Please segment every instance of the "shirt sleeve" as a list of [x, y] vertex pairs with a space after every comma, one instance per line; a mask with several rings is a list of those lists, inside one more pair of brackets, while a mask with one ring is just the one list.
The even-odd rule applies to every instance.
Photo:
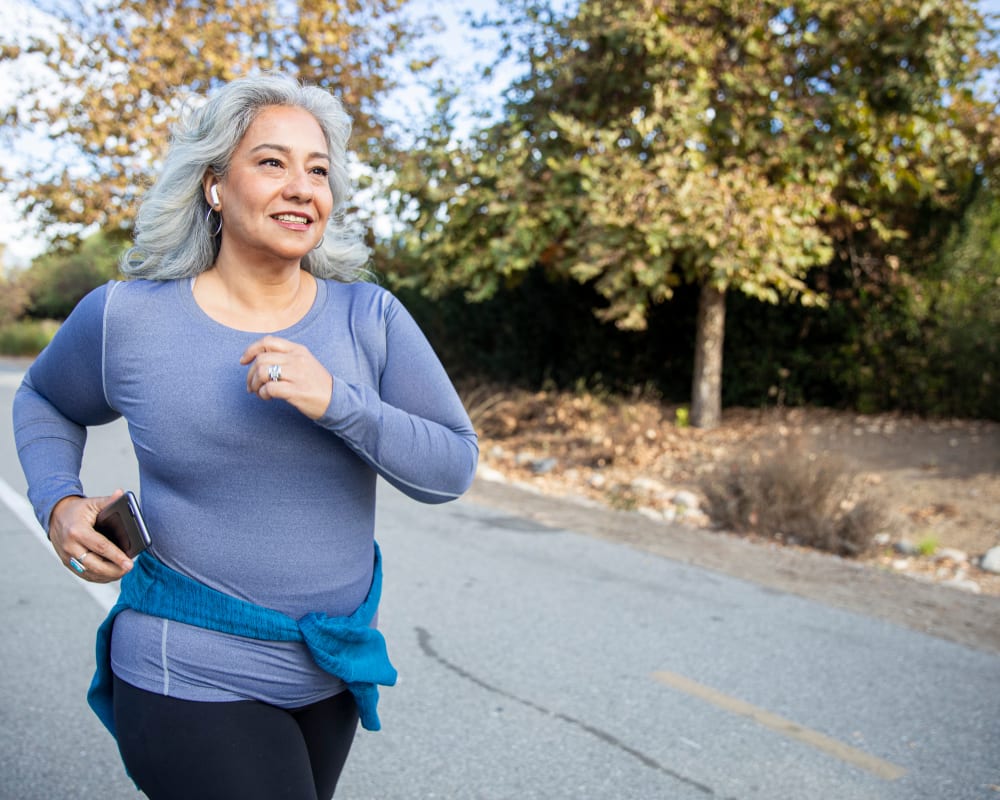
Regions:
[[383, 478], [410, 497], [425, 503], [441, 503], [457, 498], [468, 489], [474, 477], [478, 459], [477, 436], [459, 397], [433, 349], [416, 323], [398, 300], [391, 298], [385, 309], [385, 363], [380, 376], [379, 388], [340, 381], [334, 374], [334, 386], [330, 404], [319, 424], [334, 432]]
[[13, 427], [18, 456], [28, 484], [28, 497], [43, 528], [47, 531], [52, 508], [62, 497], [84, 494], [80, 474], [87, 426], [110, 422], [119, 416], [106, 399], [103, 382], [103, 323], [106, 298], [110, 290], [108, 284], [93, 291], [80, 302], [27, 372], [15, 396], [13, 406]]

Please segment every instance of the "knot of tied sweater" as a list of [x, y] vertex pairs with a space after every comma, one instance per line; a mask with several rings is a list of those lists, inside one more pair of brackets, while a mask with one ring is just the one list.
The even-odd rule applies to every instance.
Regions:
[[362, 727], [375, 732], [381, 727], [377, 713], [378, 685], [395, 685], [397, 674], [389, 659], [384, 638], [371, 624], [379, 606], [382, 581], [380, 548], [375, 542], [372, 584], [365, 599], [350, 616], [334, 617], [314, 611], [297, 620], [280, 612], [244, 601], [213, 589], [168, 567], [147, 552], [137, 556], [133, 569], [122, 578], [119, 599], [97, 632], [97, 669], [88, 694], [89, 705], [114, 736], [113, 682], [110, 664], [111, 634], [114, 618], [122, 611], [127, 609], [224, 633], [268, 641], [304, 642], [317, 665], [344, 682], [356, 700]]

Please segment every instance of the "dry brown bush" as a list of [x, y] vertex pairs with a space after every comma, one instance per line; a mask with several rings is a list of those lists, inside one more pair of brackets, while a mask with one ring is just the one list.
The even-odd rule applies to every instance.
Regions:
[[796, 445], [790, 445], [743, 463], [732, 461], [703, 481], [702, 489], [707, 499], [706, 512], [719, 527], [741, 533], [750, 533], [850, 557], [860, 556], [870, 548], [884, 518], [882, 507], [873, 500], [853, 497], [853, 477], [840, 460], [832, 456], [811, 455]]

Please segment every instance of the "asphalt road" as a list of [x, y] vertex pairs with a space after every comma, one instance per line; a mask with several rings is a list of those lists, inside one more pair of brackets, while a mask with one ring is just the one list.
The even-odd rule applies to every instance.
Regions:
[[[338, 800], [593, 798], [663, 799], [991, 800], [1000, 796], [1000, 656], [580, 533], [546, 527], [521, 516], [467, 500], [436, 507], [421, 506], [382, 486], [378, 535], [384, 554], [385, 586], [380, 620], [401, 682], [381, 695], [382, 732], [360, 732], [337, 794]], [[93, 593], [55, 559], [28, 512], [8, 418], [18, 370], [0, 365], [0, 562], [4, 567], [0, 590], [6, 632], [0, 652], [0, 800], [73, 799], [130, 800], [139, 796], [123, 773], [114, 744], [86, 706], [85, 693], [93, 668], [93, 635], [111, 595]], [[138, 486], [124, 425], [116, 424], [92, 432], [83, 474], [92, 494]]]

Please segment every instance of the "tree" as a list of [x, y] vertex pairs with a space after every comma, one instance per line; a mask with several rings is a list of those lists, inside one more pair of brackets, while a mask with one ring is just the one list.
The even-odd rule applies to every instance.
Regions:
[[625, 329], [643, 329], [651, 306], [666, 301], [682, 282], [701, 286], [691, 417], [694, 424], [709, 428], [719, 420], [726, 293], [733, 289], [767, 302], [823, 303], [826, 298], [807, 281], [811, 269], [836, 258], [894, 267], [914, 209], [949, 205], [986, 159], [988, 143], [998, 130], [994, 106], [976, 98], [972, 88], [994, 60], [981, 50], [982, 19], [969, 2], [952, 0], [915, 5], [911, 0], [814, 0], [750, 3], [722, 0], [582, 0], [572, 16], [562, 17], [529, 0], [516, 3], [528, 24], [520, 46], [530, 69], [508, 92], [504, 117], [458, 150], [449, 144], [445, 125], [399, 173], [400, 207], [411, 226], [393, 245], [408, 252], [434, 292], [462, 286], [471, 300], [482, 299], [536, 267], [593, 284], [607, 302], [595, 313]]
[[377, 151], [382, 133], [376, 110], [378, 98], [391, 87], [387, 66], [413, 39], [400, 13], [409, 0], [235, 0], [231, 2], [160, 0], [81, 0], [77, 6], [61, 3], [51, 9], [49, 30], [18, 39], [12, 32], [0, 36], [3, 60], [23, 63], [21, 91], [4, 111], [1, 128], [10, 145], [21, 134], [42, 131], [52, 146], [19, 163], [6, 160], [0, 172], [0, 184], [16, 193], [25, 211], [43, 228], [54, 226], [63, 233], [94, 225], [103, 230], [130, 227], [136, 202], [166, 148], [168, 127], [188, 99], [223, 81], [260, 70], [279, 69], [334, 90], [354, 117], [359, 150]]
[[1000, 376], [1000, 265], [1000, 190], [982, 187], [960, 221], [950, 232], [933, 265], [910, 295], [924, 335], [916, 343], [928, 365], [920, 393], [926, 406], [934, 413], [1000, 420], [1000, 399], [996, 385]]
[[109, 236], [99, 232], [83, 238], [78, 247], [61, 249], [56, 248], [35, 258], [30, 267], [19, 276], [19, 284], [27, 291], [28, 299], [25, 309], [28, 315], [36, 318], [65, 319], [84, 296], [93, 289], [110, 280], [121, 278], [118, 268], [118, 260], [123, 249], [123, 243], [120, 236]]

